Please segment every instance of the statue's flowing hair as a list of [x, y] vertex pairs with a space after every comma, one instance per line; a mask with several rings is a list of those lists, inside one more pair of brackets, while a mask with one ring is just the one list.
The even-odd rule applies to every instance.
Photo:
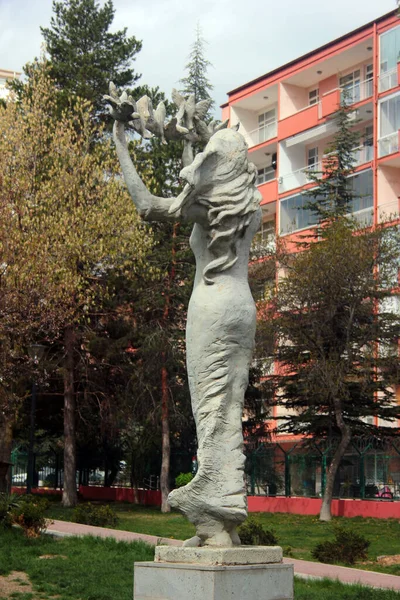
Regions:
[[[255, 184], [257, 170], [254, 164], [249, 162], [247, 158], [247, 146], [242, 136], [231, 130], [224, 130], [224, 137], [231, 133], [230, 144], [222, 144], [226, 159], [224, 168], [218, 171], [209, 192], [200, 194], [195, 201], [208, 207], [208, 220], [210, 228], [207, 247], [215, 257], [203, 270], [203, 276], [206, 284], [214, 284], [213, 275], [228, 270], [238, 261], [237, 250], [238, 240], [243, 237], [254, 213], [259, 210], [261, 195]], [[234, 141], [236, 147], [232, 149], [232, 141]]]

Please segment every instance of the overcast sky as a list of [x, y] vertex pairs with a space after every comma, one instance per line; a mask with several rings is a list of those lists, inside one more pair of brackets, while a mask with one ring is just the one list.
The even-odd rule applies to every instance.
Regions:
[[[143, 48], [136, 60], [136, 70], [142, 74], [141, 82], [160, 87], [169, 97], [171, 89], [179, 84], [195, 34], [197, 21], [207, 42], [206, 56], [213, 66], [209, 70], [209, 78], [214, 87], [214, 97], [218, 106], [227, 100], [226, 93], [236, 87], [334, 39], [396, 8], [396, 0], [337, 0], [325, 3], [319, 0], [169, 0], [112, 0], [116, 10], [113, 29], [128, 27], [128, 35], [134, 35], [143, 42]], [[40, 54], [42, 40], [39, 27], [49, 25], [52, 12], [52, 0], [0, 0], [0, 68], [20, 71], [24, 64]]]

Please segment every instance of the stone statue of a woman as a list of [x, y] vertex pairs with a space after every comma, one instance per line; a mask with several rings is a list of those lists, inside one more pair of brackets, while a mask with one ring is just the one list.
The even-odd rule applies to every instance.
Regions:
[[[148, 98], [142, 99], [136, 104], [125, 93], [119, 98], [115, 88], [110, 86], [110, 112], [114, 119], [114, 137], [118, 155], [128, 190], [139, 213], [146, 221], [163, 221], [184, 220], [194, 223], [190, 242], [196, 261], [196, 276], [188, 310], [186, 334], [187, 368], [193, 413], [196, 425], [198, 444], [198, 472], [189, 484], [170, 493], [169, 504], [180, 510], [196, 527], [196, 536], [187, 541], [187, 545], [233, 546], [241, 543], [236, 528], [247, 516], [242, 427], [243, 404], [254, 343], [256, 312], [248, 284], [248, 269], [249, 251], [253, 236], [259, 228], [261, 216], [260, 203], [261, 195], [255, 186], [256, 168], [248, 159], [247, 146], [242, 136], [236, 131], [212, 124], [207, 127], [201, 119], [205, 104], [196, 107], [193, 98], [184, 99], [175, 92], [174, 100], [179, 109], [177, 117], [164, 127], [162, 105], [154, 113]], [[181, 136], [184, 141], [184, 160], [187, 166], [179, 173], [185, 187], [176, 199], [155, 197], [147, 189], [136, 172], [127, 148], [125, 125], [128, 121], [135, 131], [149, 131], [164, 138]], [[208, 139], [205, 149], [193, 159], [192, 150], [194, 140]]]

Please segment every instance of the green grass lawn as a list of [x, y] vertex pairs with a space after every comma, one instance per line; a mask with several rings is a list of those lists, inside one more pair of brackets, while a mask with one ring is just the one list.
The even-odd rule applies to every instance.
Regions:
[[[332, 525], [318, 521], [318, 517], [277, 513], [252, 513], [265, 527], [274, 529], [285, 556], [307, 560], [314, 560], [311, 555], [311, 551], [319, 542], [333, 538]], [[118, 529], [149, 534], [161, 537], [171, 537], [177, 539], [186, 539], [194, 535], [194, 527], [182, 516], [174, 512], [167, 514], [162, 514], [158, 508], [146, 508], [135, 505], [115, 503], [113, 506], [119, 518]], [[334, 521], [351, 527], [357, 532], [365, 536], [371, 543], [369, 550], [369, 561], [376, 561], [377, 556], [400, 554], [400, 521], [392, 519], [358, 518], [353, 519], [341, 518], [334, 519]], [[369, 570], [373, 570], [400, 575], [400, 565], [396, 565], [384, 567], [375, 562], [371, 564], [359, 564], [354, 566]], [[63, 509], [60, 504], [53, 503], [48, 514], [53, 518], [64, 520], [70, 520], [72, 515], [72, 509]]]
[[[10, 596], [1, 596], [8, 600], [95, 600], [132, 600], [133, 590], [132, 580], [133, 561], [153, 560], [153, 549], [145, 544], [118, 542], [111, 539], [102, 539], [89, 537], [56, 539], [45, 535], [36, 540], [26, 540], [21, 531], [13, 529], [9, 531], [0, 530], [0, 577], [15, 571], [26, 573], [33, 586], [33, 593], [14, 593]], [[295, 600], [382, 600], [399, 600], [400, 594], [393, 592], [340, 584], [329, 580], [316, 581], [308, 580], [295, 580]]]
[[[55, 596], [60, 600], [132, 600], [133, 594], [132, 574], [134, 561], [153, 560], [153, 548], [141, 542], [130, 543], [118, 542], [112, 539], [101, 539], [92, 537], [56, 539], [45, 534], [38, 539], [28, 541], [19, 530], [4, 531], [0, 529], [0, 575], [6, 575], [13, 571], [25, 572], [41, 598], [46, 599]], [[45, 559], [38, 557], [48, 555], [53, 557]]]

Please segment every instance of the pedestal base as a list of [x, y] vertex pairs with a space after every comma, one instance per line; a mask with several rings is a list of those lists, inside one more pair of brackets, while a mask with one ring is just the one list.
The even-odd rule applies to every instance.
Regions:
[[[237, 564], [238, 555], [228, 557], [229, 564], [203, 564], [204, 556], [199, 557], [201, 562], [197, 564], [193, 562], [140, 562], [134, 564], [134, 600], [293, 600], [293, 566], [276, 561], [278, 549], [264, 549], [273, 551], [271, 564], [248, 564], [248, 559], [252, 553], [249, 546], [249, 557], [243, 556], [243, 564]], [[246, 547], [241, 547], [242, 552], [246, 555]], [[171, 560], [176, 560], [176, 556], [171, 555]], [[190, 559], [194, 559], [190, 551]], [[218, 563], [222, 557], [218, 556]], [[217, 558], [214, 553], [213, 560]]]

